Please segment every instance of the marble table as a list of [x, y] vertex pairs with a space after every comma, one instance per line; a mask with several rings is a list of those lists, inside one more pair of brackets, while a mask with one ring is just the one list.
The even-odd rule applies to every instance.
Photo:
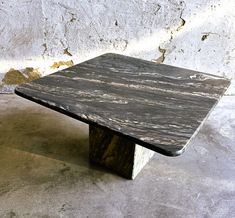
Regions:
[[199, 130], [205, 119], [229, 86], [230, 81], [221, 77], [199, 72], [151, 62], [121, 55], [108, 53], [58, 72], [19, 86], [15, 90], [16, 94], [74, 118], [89, 124], [90, 136], [90, 160], [107, 167], [127, 178], [134, 178], [151, 158], [155, 152], [170, 156], [176, 156], [182, 154], [186, 147]]

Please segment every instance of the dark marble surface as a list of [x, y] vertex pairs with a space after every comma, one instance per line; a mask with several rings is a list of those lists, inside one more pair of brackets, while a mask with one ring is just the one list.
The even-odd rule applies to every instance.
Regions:
[[181, 154], [190, 140], [198, 131], [200, 126], [219, 99], [223, 95], [230, 82], [220, 77], [175, 67], [164, 65], [160, 65], [150, 62], [125, 56], [113, 54], [106, 54], [96, 58], [50, 75], [29, 83], [19, 86], [15, 90], [16, 94], [53, 109], [89, 124], [108, 129], [121, 136], [124, 136], [138, 144], [163, 154], [171, 156], [175, 156]]

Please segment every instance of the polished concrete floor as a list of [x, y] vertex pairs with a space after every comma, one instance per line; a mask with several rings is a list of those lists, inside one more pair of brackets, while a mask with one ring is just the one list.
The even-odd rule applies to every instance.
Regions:
[[82, 123], [11, 94], [1, 94], [0, 99], [0, 217], [38, 217], [42, 218], [55, 217], [99, 217], [103, 218], [130, 217], [138, 218], [147, 217], [171, 217], [175, 218], [180, 217], [226, 217], [230, 218], [235, 217], [235, 96], [224, 96], [198, 134], [193, 140], [184, 154], [178, 157], [167, 157], [157, 154], [138, 176], [134, 181], [126, 180], [99, 167], [89, 164], [88, 157], [88, 126]]

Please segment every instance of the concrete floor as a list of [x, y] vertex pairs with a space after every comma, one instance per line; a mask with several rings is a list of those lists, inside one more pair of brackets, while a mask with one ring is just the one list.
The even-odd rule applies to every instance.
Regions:
[[210, 116], [208, 120], [182, 156], [171, 158], [156, 154], [154, 158], [144, 169], [134, 181], [124, 179], [100, 168], [89, 164], [88, 159], [88, 126], [77, 121], [11, 94], [12, 95], [0, 95], [0, 217], [38, 217], [42, 218], [55, 217], [115, 217], [163, 217], [201, 217], [235, 217], [235, 96], [225, 96]]

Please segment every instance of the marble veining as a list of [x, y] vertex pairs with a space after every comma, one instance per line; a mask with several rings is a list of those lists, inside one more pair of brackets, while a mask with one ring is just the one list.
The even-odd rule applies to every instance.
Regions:
[[105, 54], [98, 57], [23, 85], [18, 86], [15, 90], [16, 94], [63, 113], [92, 125], [112, 131], [118, 135], [125, 137], [140, 145], [166, 155], [173, 156], [180, 155], [190, 140], [198, 131], [200, 126], [223, 94], [229, 85], [230, 81], [220, 77], [190, 70], [150, 62], [130, 57], [114, 54]]

